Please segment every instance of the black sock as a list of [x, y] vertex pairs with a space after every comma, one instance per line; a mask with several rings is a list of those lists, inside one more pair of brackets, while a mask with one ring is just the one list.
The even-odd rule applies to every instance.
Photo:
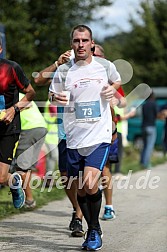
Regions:
[[94, 194], [93, 195], [87, 194], [87, 202], [90, 216], [90, 220], [89, 227], [91, 229], [97, 229], [99, 225], [99, 215], [101, 207], [102, 197], [101, 191], [98, 188], [98, 191]]
[[86, 196], [82, 197], [78, 195], [77, 196], [78, 203], [80, 207], [84, 217], [86, 221], [88, 226], [89, 226], [90, 222], [90, 218], [89, 211], [87, 203], [87, 198]]

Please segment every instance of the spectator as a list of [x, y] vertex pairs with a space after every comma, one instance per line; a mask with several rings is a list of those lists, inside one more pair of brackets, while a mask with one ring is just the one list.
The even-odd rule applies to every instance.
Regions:
[[150, 159], [151, 159], [151, 155], [153, 151], [156, 139], [157, 132], [156, 131], [156, 120], [158, 111], [153, 92], [152, 92], [145, 102], [142, 107], [142, 126], [143, 144], [143, 148], [141, 154], [140, 164], [145, 168], [151, 168], [151, 164]]

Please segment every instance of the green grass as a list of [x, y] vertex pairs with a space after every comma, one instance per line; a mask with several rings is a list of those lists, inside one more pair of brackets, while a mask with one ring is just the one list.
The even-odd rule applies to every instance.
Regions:
[[[121, 172], [124, 174], [128, 174], [129, 170], [133, 170], [131, 171], [136, 172], [143, 169], [139, 163], [140, 159], [140, 152], [134, 149], [132, 145], [129, 146], [124, 148], [124, 154], [121, 167]], [[159, 164], [167, 162], [167, 158], [166, 158], [163, 156], [161, 151], [154, 151], [154, 155], [153, 153], [151, 161], [153, 167]]]
[[[22, 213], [31, 210], [22, 208], [20, 209], [15, 209], [12, 202], [12, 197], [11, 193], [9, 196], [9, 188], [7, 187], [0, 189], [0, 219], [7, 217], [13, 214]], [[41, 187], [38, 188], [33, 190], [33, 195], [35, 200], [36, 200], [38, 208], [46, 204], [51, 201], [63, 199], [65, 195], [65, 193], [63, 189], [58, 189], [55, 187], [54, 186], [50, 192], [48, 192], [48, 188], [44, 189], [45, 190], [41, 192]]]

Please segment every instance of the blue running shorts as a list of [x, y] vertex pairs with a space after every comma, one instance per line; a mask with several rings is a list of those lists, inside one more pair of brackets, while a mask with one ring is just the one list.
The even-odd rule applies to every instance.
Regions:
[[85, 166], [93, 167], [98, 169], [101, 171], [103, 170], [104, 166], [105, 165], [109, 155], [110, 147], [110, 143], [103, 143], [92, 147], [89, 147], [81, 149], [71, 149], [67, 148], [67, 164], [68, 176], [77, 176], [79, 175], [79, 171], [83, 171]]
[[59, 167], [60, 172], [67, 172], [67, 153], [66, 140], [62, 139], [59, 143], [58, 145], [59, 159], [58, 165]]
[[113, 143], [112, 143], [110, 147], [109, 158], [110, 163], [118, 163], [119, 162], [118, 153], [118, 139], [117, 137]]

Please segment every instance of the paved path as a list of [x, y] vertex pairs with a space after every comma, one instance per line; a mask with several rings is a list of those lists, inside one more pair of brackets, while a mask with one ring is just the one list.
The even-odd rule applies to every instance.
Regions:
[[[117, 218], [112, 221], [101, 221], [102, 228], [104, 233], [102, 252], [167, 252], [167, 163], [159, 166], [150, 171], [143, 171], [133, 174], [127, 181], [117, 182], [114, 183], [114, 202]], [[68, 230], [68, 226], [71, 216], [71, 207], [67, 198], [61, 201], [54, 201], [43, 207], [34, 211], [13, 216], [0, 221], [0, 251], [13, 252], [63, 252], [67, 251], [71, 252], [80, 251], [80, 246], [84, 239], [70, 237], [70, 233]], [[149, 187], [158, 187], [153, 189]], [[145, 186], [145, 189], [140, 188]]]

